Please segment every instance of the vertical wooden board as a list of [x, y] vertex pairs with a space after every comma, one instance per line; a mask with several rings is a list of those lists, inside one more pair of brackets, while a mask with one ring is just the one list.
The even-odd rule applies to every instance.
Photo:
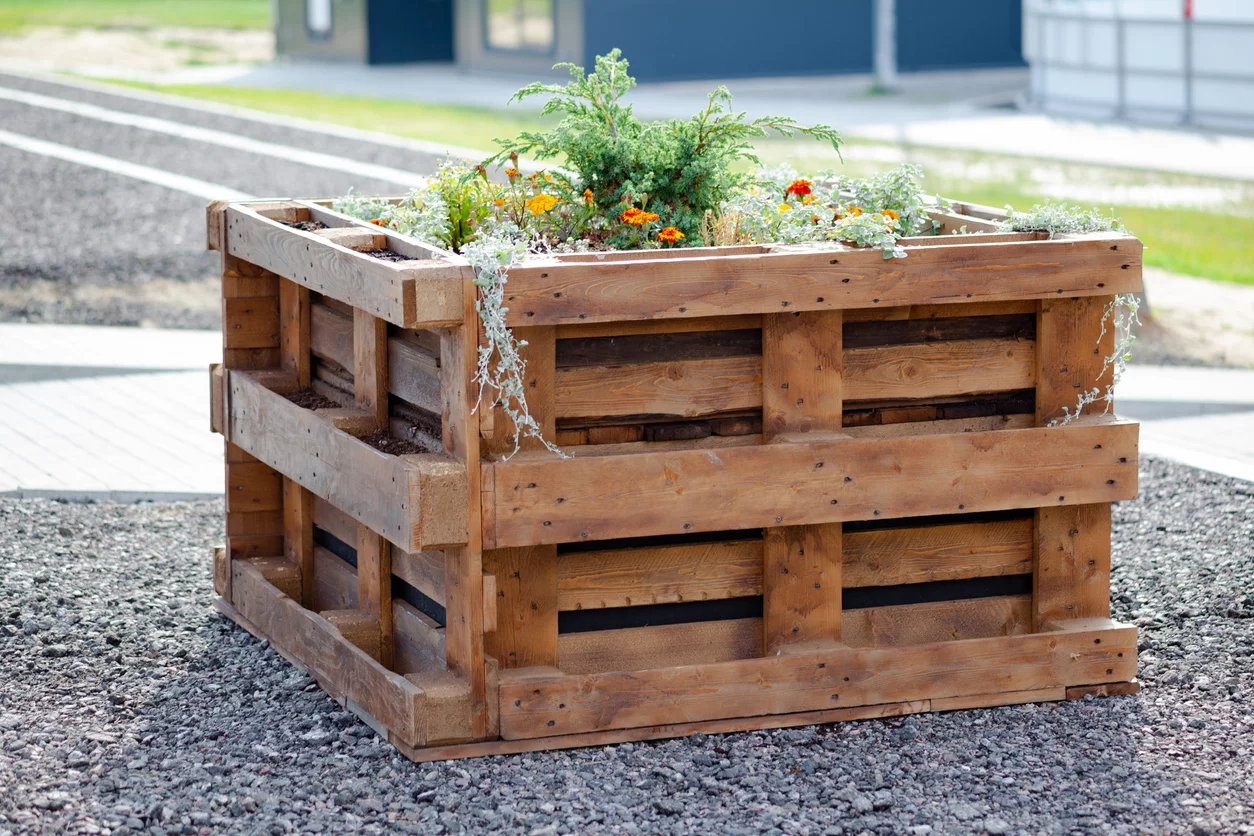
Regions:
[[[1079, 398], [1095, 389], [1103, 396], [1113, 380], [1113, 365], [1106, 362], [1114, 352], [1114, 322], [1104, 316], [1115, 300], [1112, 295], [1073, 298], [1042, 299], [1039, 304], [1036, 345], [1037, 359], [1036, 405], [1038, 426], [1043, 426], [1076, 412]], [[1082, 414], [1099, 414], [1106, 409], [1106, 401], [1100, 400], [1082, 409]]]
[[556, 546], [534, 546], [483, 551], [484, 570], [494, 575], [498, 586], [496, 603], [498, 613], [495, 631], [485, 636], [486, 652], [497, 659], [501, 668], [512, 668], [532, 666], [556, 666], [558, 658], [558, 578]]
[[213, 583], [215, 592], [229, 602], [231, 598], [230, 584], [231, 572], [229, 553], [225, 545], [213, 548]]
[[311, 311], [309, 290], [287, 279], [279, 279], [280, 346], [283, 369], [296, 375], [300, 388], [309, 387], [311, 380]]
[[358, 609], [371, 618], [378, 626], [380, 649], [380, 660], [386, 668], [391, 666], [393, 655], [393, 629], [391, 548], [390, 543], [367, 527], [359, 524], [356, 538], [357, 560]]
[[284, 555], [289, 561], [301, 569], [301, 590], [298, 599], [307, 609], [312, 606], [314, 585], [313, 536], [313, 495], [295, 482], [284, 477], [282, 481], [283, 503]]
[[[527, 342], [520, 348], [519, 357], [525, 364], [524, 391], [529, 413], [537, 422], [545, 439], [552, 441], [556, 438], [555, 415], [556, 367], [555, 326], [528, 328], [514, 328], [515, 336], [520, 342]], [[509, 455], [514, 450], [516, 433], [513, 423], [499, 404], [493, 404], [491, 421], [492, 436], [484, 440], [485, 452], [494, 457]], [[527, 451], [543, 449], [543, 444], [535, 437], [525, 436], [519, 443], [519, 450]], [[480, 409], [488, 409], [488, 404], [480, 404]], [[505, 666], [504, 660], [498, 660]]]
[[1033, 578], [1033, 629], [1042, 630], [1051, 622], [1082, 618], [1110, 618], [1111, 506], [1107, 503], [1037, 509], [1036, 514], [1036, 548]]
[[786, 644], [820, 640], [840, 641], [841, 634], [842, 580], [842, 526], [837, 524], [769, 528], [765, 531], [763, 573], [763, 617], [764, 645], [768, 653]]
[[243, 512], [276, 511], [282, 508], [281, 478], [279, 473], [263, 463], [258, 462], [247, 464], [228, 464], [226, 477], [227, 481], [226, 506], [228, 512]]
[[354, 309], [354, 393], [357, 406], [373, 415], [377, 430], [388, 427], [387, 344], [387, 322], [361, 309]]

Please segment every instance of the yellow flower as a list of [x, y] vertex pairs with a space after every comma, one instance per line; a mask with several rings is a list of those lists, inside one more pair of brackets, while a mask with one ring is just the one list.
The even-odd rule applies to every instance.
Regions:
[[583, 196], [586, 204], [591, 205], [594, 201], [594, 194], [590, 188], [584, 190]]
[[498, 198], [493, 201], [495, 206], [499, 208], [505, 205], [506, 201], [502, 198]]
[[534, 215], [538, 215], [549, 211], [559, 202], [557, 198], [543, 193], [539, 193], [525, 203], [525, 208]]
[[516, 178], [519, 174], [519, 170], [516, 168], [507, 168], [505, 172], [507, 176], [511, 181]]
[[781, 213], [787, 211], [791, 209], [790, 205], [786, 203], [782, 203], [778, 205], [778, 209]]
[[887, 217], [894, 221], [899, 220], [900, 216], [896, 211], [890, 209], [886, 209], [881, 213], [886, 217]]
[[811, 194], [805, 196], [802, 201], [803, 205], [809, 205], [813, 203], [819, 199], [815, 196]]
[[659, 231], [658, 236], [658, 240], [665, 243], [676, 243], [686, 237], [680, 230], [672, 226], [668, 226]]

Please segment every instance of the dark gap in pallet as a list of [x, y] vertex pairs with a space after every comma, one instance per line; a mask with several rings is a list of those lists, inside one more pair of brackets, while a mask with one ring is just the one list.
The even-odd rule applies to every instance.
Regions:
[[868, 608], [978, 599], [994, 597], [1024, 595], [1032, 593], [1032, 574], [1024, 574], [974, 578], [889, 586], [848, 588], [843, 590], [842, 610], [854, 610]]
[[664, 361], [684, 361], [760, 355], [762, 351], [761, 329], [668, 333], [565, 339], [556, 340], [556, 368], [615, 366]]
[[651, 548], [680, 545], [693, 545], [716, 542], [761, 540], [763, 536], [762, 529], [745, 529], [729, 531], [703, 532], [691, 534], [674, 534], [603, 540], [592, 543], [578, 542], [557, 544], [557, 554], [568, 554], [638, 548]]
[[[393, 598], [399, 598], [413, 606], [443, 627], [446, 623], [446, 611], [444, 607], [396, 575], [391, 578]], [[336, 537], [330, 531], [314, 525], [313, 530], [313, 542], [357, 569], [357, 552], [355, 548]]]
[[968, 418], [1031, 414], [1035, 413], [1035, 390], [1027, 389], [958, 398], [916, 400], [874, 401], [846, 401], [842, 422], [845, 427], [874, 426]]
[[978, 339], [1017, 339], [1034, 340], [1036, 336], [1036, 314], [1007, 314], [1002, 315], [942, 318], [861, 321], [844, 323], [842, 330], [843, 347], [847, 349], [879, 347], [893, 345], [925, 344], [935, 342]]
[[844, 522], [843, 532], [860, 532], [893, 529], [906, 529], [928, 527], [940, 525], [990, 523], [1013, 521], [1033, 518], [1033, 509], [1013, 509], [1009, 510], [965, 513], [858, 521]]
[[[741, 598], [597, 609], [573, 610], [559, 613], [558, 627], [561, 634], [763, 617], [763, 596], [750, 596]], [[842, 610], [849, 610], [989, 598], [1031, 594], [1032, 574], [1023, 574], [890, 586], [850, 588], [842, 590]]]

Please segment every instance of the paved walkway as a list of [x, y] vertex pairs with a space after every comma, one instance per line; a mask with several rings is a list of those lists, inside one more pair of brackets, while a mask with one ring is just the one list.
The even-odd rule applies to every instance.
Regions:
[[[0, 496], [37, 496], [118, 501], [184, 499], [222, 495], [222, 439], [209, 431], [207, 366], [221, 357], [218, 332], [176, 331], [75, 326], [0, 324]], [[1143, 420], [1141, 451], [1254, 482], [1254, 371], [1132, 366], [1119, 389], [1119, 413]]]

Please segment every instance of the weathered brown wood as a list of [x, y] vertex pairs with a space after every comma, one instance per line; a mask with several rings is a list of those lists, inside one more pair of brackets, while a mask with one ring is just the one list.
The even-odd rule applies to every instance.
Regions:
[[1038, 424], [1043, 425], [1062, 419], [1066, 414], [1100, 414], [1108, 409], [1104, 398], [1078, 409], [1080, 396], [1095, 392], [1103, 398], [1113, 382], [1114, 325], [1106, 316], [1107, 310], [1113, 310], [1114, 297], [1107, 295], [1089, 297], [1041, 300], [1038, 321], [1036, 400]]
[[273, 296], [225, 298], [223, 306], [224, 326], [224, 349], [276, 348], [280, 346], [279, 299]]
[[210, 369], [210, 431], [221, 434], [224, 423], [224, 371], [221, 364], [211, 364]]
[[395, 549], [392, 556], [392, 570], [395, 575], [441, 606], [445, 606], [445, 554], [440, 551], [403, 552]]
[[247, 512], [278, 511], [282, 510], [282, 499], [281, 476], [276, 470], [261, 462], [249, 464], [234, 464], [228, 470], [227, 480], [226, 507], [228, 512], [239, 511]]
[[297, 385], [302, 388], [309, 386], [311, 379], [311, 309], [308, 289], [286, 279], [281, 279], [279, 285], [280, 344], [283, 369], [297, 376]]
[[230, 405], [228, 439], [382, 535], [406, 551], [464, 543], [467, 538], [467, 478], [465, 466], [439, 454], [389, 456], [337, 429], [316, 415], [265, 389], [246, 373], [234, 371], [229, 374]]
[[512, 326], [766, 313], [784, 310], [825, 310], [932, 304], [968, 300], [972, 302], [1136, 292], [1141, 288], [1141, 244], [1135, 239], [1121, 234], [1097, 234], [1040, 241], [973, 244], [958, 240], [951, 244], [916, 248], [907, 258], [886, 260], [875, 250], [838, 247], [774, 246], [769, 253], [677, 259], [662, 257], [632, 261], [581, 263], [536, 259], [510, 270], [507, 321]]
[[387, 322], [358, 308], [354, 314], [353, 344], [354, 348], [354, 393], [357, 407], [373, 415], [376, 429], [385, 429], [388, 424], [388, 401]]
[[866, 320], [845, 323], [842, 330], [844, 349], [983, 339], [1009, 339], [1034, 340], [1036, 331], [1036, 315], [1029, 313], [955, 317]]
[[[539, 426], [542, 437], [551, 441], [555, 438], [555, 357], [556, 345], [553, 327], [515, 329], [515, 338], [524, 343], [519, 350], [519, 358], [526, 365], [523, 385], [529, 413]], [[485, 454], [496, 457], [512, 454], [516, 446], [515, 433], [512, 421], [500, 405], [483, 403], [479, 409], [492, 408], [492, 437], [484, 440], [482, 447]], [[517, 446], [522, 450], [544, 450], [540, 441], [533, 436], [525, 435]]]
[[1032, 631], [1031, 595], [997, 597], [844, 610], [842, 642], [852, 647], [926, 645], [930, 643], [1025, 634]]
[[379, 638], [379, 659], [387, 668], [392, 666], [393, 653], [392, 564], [390, 543], [367, 527], [359, 524], [356, 541], [358, 594], [358, 610], [375, 623]]
[[1065, 700], [1078, 700], [1086, 697], [1131, 696], [1140, 692], [1141, 686], [1137, 679], [1126, 682], [1067, 687], [1065, 694]]
[[761, 594], [763, 547], [761, 539], [753, 539], [671, 546], [620, 549], [567, 553], [557, 556], [558, 610], [565, 611], [734, 598]]
[[496, 602], [497, 616], [496, 629], [485, 638], [485, 652], [497, 659], [502, 669], [540, 665], [553, 667], [558, 661], [558, 563], [555, 546], [536, 546], [522, 548], [485, 550], [483, 554], [484, 570], [495, 576], [498, 585]]
[[967, 695], [979, 690], [1025, 691], [1078, 684], [1127, 681], [1135, 674], [1136, 629], [1109, 622], [1102, 628], [1082, 621], [1084, 629], [905, 646], [851, 648], [837, 644], [795, 645], [783, 655], [714, 664], [621, 673], [535, 677], [501, 684], [501, 734], [507, 739], [568, 734], [656, 725], [659, 717], [682, 716], [694, 721], [818, 710], [839, 706], [875, 705], [909, 699], [936, 699]]
[[614, 366], [662, 361], [696, 360], [760, 355], [762, 347], [762, 336], [759, 328], [736, 330], [712, 330], [697, 332], [647, 334], [568, 339], [556, 342], [556, 364], [558, 368], [571, 368], [595, 366]]
[[301, 587], [297, 595], [290, 596], [306, 607], [312, 606], [315, 568], [313, 554], [313, 528], [314, 524], [313, 495], [291, 480], [284, 477], [282, 481], [283, 500], [284, 554], [287, 559], [300, 569], [302, 577]]
[[961, 522], [912, 527], [897, 527], [866, 531], [845, 531], [843, 557], [843, 586], [848, 587], [880, 586], [1031, 573], [1033, 564], [1033, 521], [1030, 515], [1021, 519], [967, 523]]
[[1046, 624], [1066, 619], [1108, 618], [1110, 614], [1111, 530], [1111, 511], [1109, 502], [1038, 509], [1036, 513], [1036, 544], [1033, 570], [1034, 614], [1034, 629], [1043, 629]]
[[579, 674], [650, 669], [722, 662], [761, 656], [763, 651], [762, 619], [757, 618], [664, 625], [564, 634], [557, 638], [556, 657], [564, 674]]
[[314, 563], [314, 582], [312, 602], [308, 609], [318, 612], [357, 608], [358, 594], [356, 570], [349, 564], [327, 549], [315, 546], [313, 555]]
[[520, 456], [493, 466], [496, 502], [494, 540], [497, 547], [675, 533], [808, 524], [1090, 503], [1131, 498], [1136, 495], [1136, 423], [1103, 418], [1082, 420], [1064, 427], [910, 436], [894, 439], [852, 438], [829, 441], [646, 453], [630, 456], [585, 456], [562, 460]]
[[393, 669], [398, 673], [407, 674], [446, 669], [446, 650], [443, 628], [427, 616], [403, 600], [393, 599], [392, 604], [393, 612], [394, 646]]
[[215, 546], [212, 553], [213, 567], [213, 581], [215, 593], [224, 597], [230, 597], [230, 587], [229, 583], [231, 570], [229, 554], [225, 546]]
[[784, 645], [820, 640], [840, 641], [842, 629], [841, 602], [841, 524], [820, 525], [785, 526], [766, 529], [764, 541], [763, 590], [763, 615], [764, 646], [769, 653]]
[[361, 650], [372, 659], [390, 667], [382, 658], [382, 643], [379, 620], [357, 608], [347, 610], [332, 610], [319, 613], [321, 617], [338, 630], [345, 640]]

